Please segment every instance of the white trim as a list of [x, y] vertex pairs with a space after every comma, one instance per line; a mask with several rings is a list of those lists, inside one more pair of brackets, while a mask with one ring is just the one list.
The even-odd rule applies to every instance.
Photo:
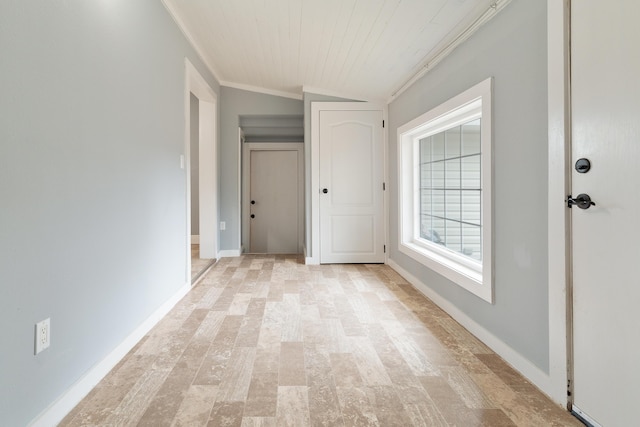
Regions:
[[[199, 214], [200, 252], [203, 258], [208, 259], [216, 258], [218, 242], [217, 207], [217, 96], [206, 81], [189, 60], [185, 58], [185, 73], [184, 112], [185, 123], [184, 136], [186, 199], [186, 237], [188, 241], [186, 247], [186, 281], [191, 279], [191, 250], [190, 246], [191, 226], [191, 146], [190, 97], [192, 92], [199, 100], [199, 129]], [[209, 217], [208, 221], [202, 220]]]
[[191, 289], [191, 285], [189, 281], [178, 289], [176, 293], [172, 296], [131, 333], [112, 351], [101, 361], [95, 365], [40, 414], [28, 424], [32, 427], [47, 427], [57, 425], [127, 354]]
[[199, 244], [200, 238], [200, 236], [198, 235], [191, 235], [191, 244]]
[[390, 235], [391, 231], [389, 226], [390, 222], [390, 186], [389, 143], [389, 129], [388, 106], [386, 103], [383, 108], [383, 178], [384, 185], [383, 200], [384, 241], [384, 260], [385, 265], [389, 259], [390, 253]]
[[181, 17], [177, 13], [172, 4], [170, 4], [168, 0], [162, 0], [163, 5], [189, 43], [195, 51], [198, 56], [202, 61], [217, 81], [220, 82], [219, 74], [214, 66], [204, 54], [204, 50], [200, 46], [195, 40], [196, 40], [188, 30]]
[[487, 9], [477, 18], [472, 22], [461, 29], [456, 29], [449, 34], [457, 34], [452, 38], [448, 37], [435, 48], [420, 62], [423, 64], [417, 72], [412, 77], [407, 80], [388, 98], [387, 103], [391, 103], [394, 100], [410, 87], [418, 80], [428, 72], [432, 70], [435, 66], [445, 58], [455, 49], [474, 34], [479, 28], [495, 16], [506, 6], [512, 1], [510, 0], [493, 0]]
[[239, 227], [238, 228], [238, 241], [240, 245], [240, 252], [245, 254], [245, 246], [243, 243], [243, 230], [244, 232], [242, 213], [243, 193], [244, 189], [242, 184], [243, 164], [243, 149], [245, 141], [245, 135], [242, 128], [238, 126], [238, 155], [237, 172], [238, 192], [237, 196], [238, 220]]
[[571, 356], [568, 346], [571, 341], [568, 336], [571, 332], [567, 318], [570, 313], [568, 309], [571, 298], [571, 289], [567, 287], [570, 271], [569, 238], [569, 213], [564, 204], [564, 199], [570, 192], [570, 141], [569, 50], [569, 0], [547, 0], [548, 97], [548, 264], [549, 343], [549, 364], [551, 387], [548, 392], [553, 400], [563, 405], [567, 403], [568, 360]]
[[[306, 263], [310, 265], [316, 265], [320, 264], [320, 214], [319, 197], [320, 189], [319, 185], [320, 177], [320, 138], [319, 121], [320, 111], [326, 110], [337, 111], [383, 111], [383, 117], [386, 121], [386, 106], [380, 104], [365, 102], [322, 102], [312, 101], [311, 106], [311, 185], [310, 189], [311, 193], [311, 255], [307, 257]], [[387, 132], [382, 132], [383, 147], [387, 147]], [[384, 225], [385, 229], [383, 233], [383, 237], [387, 235], [388, 224], [385, 220]], [[388, 210], [388, 206], [384, 205], [382, 211]], [[383, 164], [387, 161], [383, 158]], [[307, 242], [307, 249], [309, 246], [309, 242]], [[382, 155], [386, 153], [384, 149]]]
[[305, 185], [304, 178], [305, 174], [304, 167], [304, 142], [267, 142], [263, 143], [244, 143], [242, 146], [242, 177], [241, 181], [242, 193], [241, 215], [242, 233], [242, 246], [249, 252], [251, 247], [250, 236], [250, 219], [251, 178], [251, 151], [296, 151], [298, 164], [298, 249], [298, 253], [304, 252], [304, 224], [305, 220], [304, 215], [304, 203], [305, 199], [304, 190]]
[[303, 246], [303, 253], [305, 265], [319, 265], [317, 264], [318, 263], [314, 264], [314, 260], [312, 257], [308, 257], [307, 254], [307, 248], [306, 244], [304, 245]]
[[[398, 128], [397, 133], [398, 188], [399, 224], [398, 248], [401, 252], [440, 274], [489, 303], [493, 302], [493, 262], [492, 171], [492, 78], [488, 78]], [[476, 262], [427, 242], [418, 240], [420, 223], [419, 219], [420, 207], [417, 189], [419, 182], [419, 156], [417, 149], [416, 140], [434, 134], [482, 116], [481, 135], [481, 171], [482, 263]]]
[[233, 257], [237, 257], [241, 255], [241, 249], [235, 249], [233, 250], [222, 250], [218, 252], [218, 259], [223, 258]]
[[221, 86], [243, 90], [253, 92], [294, 99], [299, 100], [303, 100], [303, 95], [300, 93], [295, 93], [264, 88], [256, 86], [245, 84], [237, 83], [226, 81], [220, 81]]
[[446, 299], [442, 297], [419, 279], [412, 275], [401, 267], [393, 260], [389, 260], [388, 265], [397, 272], [419, 291], [442, 309], [454, 319], [506, 361], [510, 365], [522, 374], [544, 393], [549, 394], [553, 389], [550, 378], [547, 374], [524, 357], [511, 347], [482, 326], [476, 322], [460, 309]]

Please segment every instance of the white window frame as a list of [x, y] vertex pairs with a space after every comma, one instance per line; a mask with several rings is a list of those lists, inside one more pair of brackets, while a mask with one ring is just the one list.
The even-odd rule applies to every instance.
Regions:
[[[462, 93], [398, 128], [399, 222], [399, 251], [440, 274], [489, 303], [493, 303], [492, 206], [492, 78], [488, 78]], [[419, 141], [418, 140], [481, 117], [481, 175], [482, 261], [478, 262], [420, 238]]]

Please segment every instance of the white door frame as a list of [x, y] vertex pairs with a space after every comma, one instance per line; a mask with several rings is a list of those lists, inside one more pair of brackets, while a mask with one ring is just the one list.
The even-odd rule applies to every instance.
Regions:
[[549, 384], [537, 385], [558, 403], [571, 405], [571, 399], [567, 392], [567, 385], [570, 378], [571, 340], [572, 327], [571, 320], [572, 287], [571, 276], [571, 239], [570, 212], [565, 206], [564, 200], [570, 192], [571, 180], [571, 151], [570, 70], [569, 66], [570, 54], [570, 0], [547, 0], [548, 62], [548, 291], [549, 323]]
[[[311, 212], [311, 242], [306, 242], [307, 252], [311, 247], [311, 253], [307, 253], [305, 264], [320, 265], [320, 184], [320, 136], [319, 123], [321, 111], [364, 111], [369, 110], [382, 111], [383, 121], [387, 123], [387, 105], [365, 102], [311, 102]], [[387, 142], [389, 137], [386, 124], [382, 131], [383, 145], [382, 155], [383, 159], [383, 178], [385, 183], [389, 183], [387, 162], [388, 156]], [[383, 222], [384, 226], [383, 237], [388, 243], [388, 209], [387, 190], [383, 195]], [[385, 262], [388, 261], [388, 252], [385, 252]]]
[[250, 165], [251, 151], [298, 151], [298, 163], [299, 167], [298, 174], [298, 252], [303, 253], [304, 225], [304, 143], [295, 143], [287, 142], [285, 143], [243, 143], [242, 158], [242, 173], [243, 177], [242, 182], [242, 247], [246, 250], [250, 250], [250, 218], [249, 218], [251, 171]]
[[183, 162], [186, 174], [186, 282], [191, 284], [191, 194], [190, 163], [191, 159], [190, 146], [191, 137], [190, 120], [190, 94], [193, 93], [199, 99], [199, 184], [200, 252], [202, 258], [218, 258], [217, 211], [217, 155], [216, 151], [217, 133], [216, 125], [217, 115], [217, 97], [215, 93], [189, 60], [185, 57], [185, 91], [184, 95], [185, 109], [185, 141]]

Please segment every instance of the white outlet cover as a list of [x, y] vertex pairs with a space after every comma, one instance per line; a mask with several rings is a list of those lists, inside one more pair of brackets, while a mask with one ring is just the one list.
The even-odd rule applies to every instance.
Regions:
[[35, 333], [35, 353], [36, 355], [46, 349], [50, 346], [50, 318], [41, 321], [36, 324]]

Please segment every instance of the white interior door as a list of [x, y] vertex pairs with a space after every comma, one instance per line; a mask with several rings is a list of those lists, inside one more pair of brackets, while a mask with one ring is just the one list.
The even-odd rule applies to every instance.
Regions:
[[639, 52], [640, 30], [637, 21], [640, 16], [640, 2], [633, 0], [606, 2], [599, 0], [578, 0], [571, 3], [572, 105], [572, 167], [581, 157], [590, 160], [591, 169], [585, 173], [572, 172], [572, 191], [574, 199], [581, 193], [588, 194], [596, 205], [586, 209], [572, 207], [573, 293], [573, 342], [574, 410], [589, 421], [606, 426], [623, 426], [638, 425], [637, 405], [640, 401], [640, 199], [637, 164], [640, 159], [640, 56]]
[[[301, 209], [302, 196], [300, 191], [302, 187], [301, 177], [302, 157], [300, 150], [294, 148], [289, 150], [285, 149], [273, 150], [250, 150], [250, 180], [249, 203], [250, 253], [270, 253], [291, 254], [300, 252], [301, 231], [300, 226], [302, 220]], [[291, 146], [296, 148], [297, 144]]]
[[382, 125], [383, 115], [381, 110], [345, 110], [341, 111], [320, 111], [319, 125], [320, 177], [320, 263], [380, 263], [384, 261], [383, 186], [383, 130]]

